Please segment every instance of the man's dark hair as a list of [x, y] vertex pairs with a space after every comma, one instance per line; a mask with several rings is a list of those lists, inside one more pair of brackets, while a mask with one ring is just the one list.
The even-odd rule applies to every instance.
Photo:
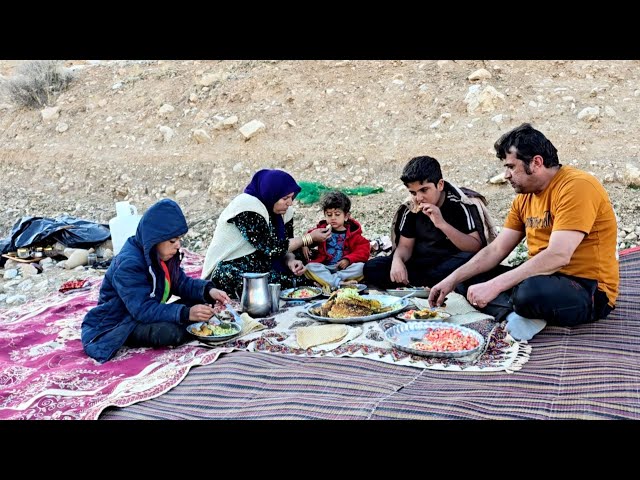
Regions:
[[342, 192], [338, 191], [331, 191], [324, 194], [323, 195], [320, 202], [322, 210], [325, 211], [328, 209], [340, 209], [346, 214], [350, 212], [351, 202], [347, 195]]
[[400, 180], [406, 185], [410, 183], [417, 182], [423, 183], [424, 182], [437, 184], [442, 177], [442, 172], [439, 162], [434, 158], [427, 156], [419, 156], [411, 159], [409, 161], [404, 168]]
[[561, 166], [558, 159], [556, 147], [539, 131], [533, 128], [531, 124], [527, 123], [523, 124], [501, 136], [494, 145], [496, 152], [496, 156], [500, 159], [504, 160], [512, 147], [516, 148], [515, 149], [516, 158], [523, 161], [526, 173], [531, 174], [529, 166], [531, 161], [534, 156], [539, 155], [543, 157], [545, 167]]

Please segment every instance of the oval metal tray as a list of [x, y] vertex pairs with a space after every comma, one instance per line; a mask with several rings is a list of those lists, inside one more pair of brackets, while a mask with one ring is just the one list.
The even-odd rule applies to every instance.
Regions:
[[[310, 286], [305, 286], [303, 287], [299, 287], [286, 289], [282, 291], [281, 290], [280, 299], [287, 301], [307, 301], [314, 300], [322, 296], [322, 289], [318, 287]], [[294, 297], [289, 297], [293, 292], [299, 290], [303, 289], [307, 289], [316, 293], [312, 296], [302, 298]]]
[[398, 288], [396, 289], [387, 289], [386, 292], [387, 294], [395, 296], [402, 297], [410, 293], [414, 292], [411, 298], [423, 298], [425, 299], [429, 297], [430, 290], [426, 290], [423, 288]]
[[366, 322], [380, 319], [395, 315], [407, 307], [408, 303], [407, 298], [401, 301], [396, 297], [388, 295], [368, 295], [364, 298], [379, 300], [383, 306], [390, 306], [398, 303], [398, 307], [386, 312], [379, 313], [367, 316], [339, 318], [330, 318], [317, 315], [310, 313], [310, 309], [319, 307], [329, 300], [325, 300], [313, 303], [305, 307], [305, 313], [310, 317], [317, 320], [333, 323], [353, 323]]
[[[465, 357], [476, 353], [484, 347], [484, 338], [476, 331], [465, 327], [442, 322], [424, 322], [412, 321], [407, 323], [396, 325], [384, 331], [385, 339], [391, 343], [393, 347], [411, 354], [422, 356], [429, 356], [451, 358]], [[450, 352], [437, 352], [418, 350], [408, 346], [415, 342], [412, 337], [422, 337], [429, 328], [451, 328], [461, 331], [462, 333], [471, 335], [479, 341], [479, 345], [473, 349], [469, 350]]]

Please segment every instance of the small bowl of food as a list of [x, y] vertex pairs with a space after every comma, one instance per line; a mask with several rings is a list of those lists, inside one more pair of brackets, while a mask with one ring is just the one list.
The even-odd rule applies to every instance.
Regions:
[[282, 291], [280, 295], [280, 299], [287, 301], [298, 300], [306, 301], [313, 300], [320, 297], [322, 294], [322, 289], [318, 287], [307, 286], [303, 287], [299, 287], [286, 289]]
[[418, 320], [440, 320], [445, 319], [451, 317], [451, 314], [443, 310], [436, 308], [425, 308], [420, 310], [416, 309], [412, 309], [408, 310], [396, 315], [396, 318], [407, 321]]
[[207, 322], [196, 322], [198, 323], [193, 323], [187, 326], [187, 331], [199, 340], [205, 342], [210, 342], [212, 341], [217, 342], [230, 339], [236, 336], [241, 332], [241, 326], [234, 322], [231, 322], [224, 326]]
[[361, 293], [368, 288], [367, 285], [358, 283], [356, 284], [350, 284], [342, 283], [339, 288], [331, 287], [327, 286], [322, 289], [323, 296], [328, 297], [333, 293], [340, 290], [349, 289], [356, 289], [358, 294], [362, 294]]

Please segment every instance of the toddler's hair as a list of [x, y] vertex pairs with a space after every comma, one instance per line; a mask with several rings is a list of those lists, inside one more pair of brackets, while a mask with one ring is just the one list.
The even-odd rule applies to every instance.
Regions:
[[340, 209], [346, 214], [350, 212], [351, 202], [347, 195], [342, 192], [338, 191], [331, 191], [325, 193], [322, 197], [320, 203], [322, 210], [325, 211], [328, 209]]

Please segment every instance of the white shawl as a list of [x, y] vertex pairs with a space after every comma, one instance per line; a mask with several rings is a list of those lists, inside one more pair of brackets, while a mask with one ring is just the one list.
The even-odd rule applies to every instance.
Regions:
[[[221, 213], [218, 219], [212, 240], [207, 250], [201, 275], [201, 279], [209, 279], [218, 263], [242, 257], [255, 252], [256, 248], [243, 237], [239, 229], [232, 223], [227, 222], [242, 212], [251, 211], [260, 214], [269, 226], [270, 222], [269, 213], [263, 203], [255, 197], [246, 193], [242, 193], [233, 199]], [[285, 224], [293, 218], [293, 210], [290, 206], [284, 215], [283, 220]]]

